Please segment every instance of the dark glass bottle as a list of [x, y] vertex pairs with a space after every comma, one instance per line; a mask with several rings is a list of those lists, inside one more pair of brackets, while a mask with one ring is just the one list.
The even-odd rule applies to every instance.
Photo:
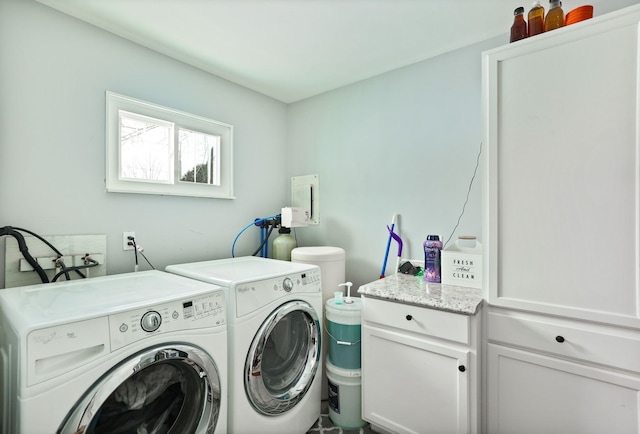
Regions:
[[545, 10], [538, 0], [533, 3], [532, 7], [528, 13], [528, 36], [530, 37], [544, 32], [544, 24]]
[[549, 10], [547, 13], [545, 20], [545, 32], [559, 28], [565, 26], [565, 18], [564, 13], [562, 7], [562, 2], [559, 0], [550, 0]]
[[524, 7], [519, 7], [514, 10], [514, 20], [513, 24], [511, 28], [510, 41], [511, 42], [526, 38], [528, 33], [527, 30], [527, 24], [524, 18]]

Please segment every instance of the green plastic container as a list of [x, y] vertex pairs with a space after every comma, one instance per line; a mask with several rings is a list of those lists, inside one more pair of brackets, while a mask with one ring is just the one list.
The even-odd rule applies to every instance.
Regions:
[[347, 299], [343, 299], [341, 304], [336, 304], [336, 298], [327, 300], [325, 304], [325, 313], [327, 321], [326, 329], [329, 338], [328, 357], [329, 362], [336, 367], [347, 369], [361, 369], [361, 302], [360, 298], [351, 298], [352, 303], [347, 303]]

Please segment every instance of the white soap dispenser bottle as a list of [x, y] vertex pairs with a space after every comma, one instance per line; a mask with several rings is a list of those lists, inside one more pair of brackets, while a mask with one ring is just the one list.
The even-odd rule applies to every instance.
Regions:
[[349, 281], [338, 285], [339, 287], [344, 286], [348, 287], [347, 288], [347, 295], [344, 301], [345, 304], [349, 304], [353, 303], [353, 299], [352, 301], [350, 294], [352, 284], [353, 286], [352, 282]]

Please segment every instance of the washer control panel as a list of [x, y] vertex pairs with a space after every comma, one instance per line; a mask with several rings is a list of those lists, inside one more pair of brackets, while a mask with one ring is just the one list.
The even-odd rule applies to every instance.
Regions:
[[285, 291], [286, 292], [290, 292], [293, 290], [294, 286], [293, 282], [290, 277], [286, 277], [283, 281], [283, 287]]
[[145, 307], [115, 314], [109, 316], [109, 323], [112, 351], [150, 336], [163, 333], [214, 327], [226, 327], [226, 319], [225, 296], [223, 291], [216, 291], [189, 298]]
[[162, 320], [161, 314], [156, 311], [151, 310], [142, 315], [141, 322], [141, 327], [144, 331], [149, 332], [153, 332], [159, 329], [161, 324]]
[[300, 295], [308, 295], [317, 294], [322, 298], [321, 273], [319, 267], [314, 267], [306, 271], [282, 276], [247, 282], [239, 283], [232, 287], [232, 291], [229, 297], [235, 297], [235, 312], [237, 317], [241, 317], [245, 315], [249, 314], [271, 302], [287, 296]]

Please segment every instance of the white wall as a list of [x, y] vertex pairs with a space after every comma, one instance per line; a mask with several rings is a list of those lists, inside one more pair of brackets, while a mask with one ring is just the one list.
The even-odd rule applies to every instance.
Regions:
[[[452, 232], [463, 207], [474, 170], [482, 139], [480, 82], [481, 76], [481, 51], [502, 44], [503, 39], [490, 41], [450, 53], [294, 104], [289, 106], [289, 140], [291, 147], [290, 171], [292, 175], [318, 173], [320, 180], [320, 226], [296, 230], [301, 244], [327, 244], [343, 247], [347, 254], [347, 276], [356, 286], [378, 278], [381, 272], [388, 235], [386, 227], [395, 212], [399, 214], [399, 231], [403, 241], [403, 257], [419, 258], [423, 256], [422, 243], [428, 234], [440, 234], [445, 241]], [[456, 233], [481, 236], [481, 169], [473, 184], [464, 216]], [[393, 272], [398, 251], [396, 242], [391, 244], [388, 273]]]
[[[134, 231], [148, 258], [158, 268], [178, 262], [230, 256], [232, 242], [239, 231], [256, 218], [276, 214], [286, 203], [289, 182], [285, 167], [286, 125], [286, 108], [284, 104], [137, 45], [32, 1], [0, 0], [0, 225], [26, 228], [42, 235], [107, 233], [107, 272], [111, 274], [133, 271], [133, 252], [122, 252], [122, 231]], [[235, 125], [235, 200], [224, 200], [110, 193], [105, 192], [105, 94], [108, 90]], [[236, 254], [250, 254], [256, 248], [258, 229], [243, 234], [236, 247]], [[0, 288], [4, 281], [4, 239], [0, 238]]]
[[[320, 226], [297, 230], [299, 245], [334, 245], [346, 249], [346, 278], [354, 283], [354, 288], [378, 278], [382, 269], [388, 235], [386, 228], [395, 212], [400, 214], [400, 231], [403, 241], [403, 257], [423, 258], [422, 243], [428, 234], [440, 234], [446, 241], [452, 233], [462, 210], [473, 173], [483, 133], [481, 99], [481, 55], [483, 51], [508, 43], [511, 21], [507, 21], [504, 35], [293, 104], [289, 106], [289, 144], [291, 152], [288, 168], [292, 176], [318, 173], [320, 181]], [[473, 184], [467, 206], [452, 241], [459, 235], [475, 235], [481, 239], [481, 200], [482, 171], [481, 167]], [[595, 16], [637, 3], [636, 0], [593, 1]], [[392, 242], [386, 274], [393, 272], [398, 245]], [[538, 85], [543, 86], [552, 76], [552, 68], [542, 65]], [[565, 2], [564, 11], [569, 11], [582, 3]]]
[[[108, 234], [108, 274], [132, 271], [132, 254], [121, 250], [121, 232], [133, 230], [157, 269], [171, 263], [230, 256], [231, 245], [238, 232], [255, 218], [273, 214], [290, 203], [289, 182], [292, 175], [320, 174], [321, 225], [296, 230], [299, 245], [336, 245], [347, 251], [347, 278], [357, 286], [379, 278], [387, 239], [386, 227], [394, 213], [400, 213], [399, 227], [404, 243], [403, 257], [421, 258], [423, 241], [428, 233], [450, 236], [462, 210], [482, 139], [480, 79], [481, 52], [508, 42], [508, 25], [503, 38], [496, 38], [314, 97], [288, 106], [122, 39], [30, 0], [0, 0], [0, 226], [20, 226], [42, 234]], [[113, 91], [235, 125], [235, 201], [106, 193], [104, 183], [104, 91]], [[456, 234], [481, 235], [481, 176], [480, 169]], [[251, 230], [241, 237], [235, 254], [250, 254], [256, 247], [258, 230]], [[596, 15], [633, 4], [635, 0], [604, 0], [596, 2]], [[3, 282], [4, 240], [0, 238], [0, 288]], [[392, 243], [388, 271], [394, 266], [398, 246]], [[540, 86], [550, 77], [541, 70]], [[567, 3], [566, 10], [579, 5]]]

